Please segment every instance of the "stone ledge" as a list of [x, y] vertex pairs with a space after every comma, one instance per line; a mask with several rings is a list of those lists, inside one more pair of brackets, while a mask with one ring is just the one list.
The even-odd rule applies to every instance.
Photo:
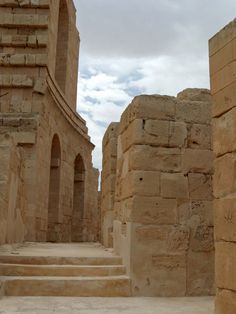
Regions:
[[9, 47], [21, 47], [40, 48], [47, 47], [48, 43], [48, 37], [45, 35], [8, 35], [0, 34], [0, 46]]
[[0, 25], [1, 27], [14, 28], [18, 27], [35, 28], [48, 28], [48, 20], [50, 18], [46, 15], [32, 14], [12, 14], [6, 13], [0, 15]]
[[35, 66], [46, 66], [47, 64], [47, 58], [48, 60], [47, 54], [13, 54], [13, 55], [5, 53], [0, 53], [0, 66], [30, 66], [28, 67]]
[[49, 5], [49, 0], [0, 0], [0, 7], [12, 7], [33, 8], [41, 8], [45, 9], [49, 8], [50, 4]]
[[33, 82], [32, 78], [26, 75], [0, 75], [0, 87], [11, 88], [11, 87], [22, 88], [29, 88], [33, 87]]
[[36, 136], [35, 132], [14, 132], [13, 135], [13, 137], [16, 143], [19, 145], [29, 144], [32, 145], [36, 143]]

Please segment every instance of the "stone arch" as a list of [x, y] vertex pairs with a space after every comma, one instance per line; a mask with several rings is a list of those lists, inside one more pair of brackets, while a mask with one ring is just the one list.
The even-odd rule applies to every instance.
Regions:
[[69, 18], [68, 9], [67, 5], [66, 0], [60, 0], [59, 11], [58, 26], [57, 41], [56, 62], [55, 74], [55, 78], [59, 86], [64, 93], [65, 93], [66, 82], [67, 72], [67, 63], [69, 34]]
[[74, 184], [73, 201], [72, 222], [72, 242], [82, 242], [83, 240], [83, 231], [84, 209], [84, 202], [85, 180], [85, 168], [83, 160], [80, 154], [78, 154], [74, 162]]
[[60, 194], [60, 183], [61, 161], [61, 147], [59, 138], [57, 134], [55, 134], [52, 140], [51, 150], [50, 171], [49, 193], [48, 210], [48, 220], [47, 237], [47, 241], [55, 242], [59, 241], [59, 237], [57, 227], [58, 227], [59, 219]]

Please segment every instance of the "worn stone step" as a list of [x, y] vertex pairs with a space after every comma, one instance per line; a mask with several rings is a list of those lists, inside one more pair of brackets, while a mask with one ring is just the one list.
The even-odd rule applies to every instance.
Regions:
[[130, 290], [130, 279], [126, 276], [110, 276], [108, 277], [2, 277], [3, 287], [5, 296], [63, 296], [98, 297], [127, 297], [131, 295]]
[[20, 255], [22, 256], [12, 255], [4, 255], [0, 256], [0, 263], [15, 264], [39, 265], [122, 265], [122, 259], [119, 257], [114, 256], [108, 257], [72, 257], [50, 256], [26, 256]]
[[64, 276], [110, 276], [125, 275], [125, 267], [121, 265], [42, 265], [10, 264], [0, 264], [0, 276]]

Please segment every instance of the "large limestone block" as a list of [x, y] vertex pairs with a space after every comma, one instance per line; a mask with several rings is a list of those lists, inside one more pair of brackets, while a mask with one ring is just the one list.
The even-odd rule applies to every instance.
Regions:
[[217, 93], [221, 90], [225, 88], [236, 80], [236, 61], [234, 61], [228, 64], [223, 68], [211, 76], [211, 89], [212, 95], [213, 95]]
[[112, 122], [108, 127], [104, 135], [102, 145], [103, 143], [103, 147], [107, 145], [111, 139], [116, 138], [117, 138], [119, 129], [119, 123], [115, 122]]
[[[196, 219], [192, 219], [192, 221], [189, 221], [189, 225], [191, 228], [190, 247], [193, 252], [213, 252], [214, 250], [214, 234], [213, 236], [214, 231], [213, 227], [208, 225], [205, 221], [201, 222]], [[192, 218], [196, 218], [198, 217], [194, 217]]]
[[[173, 122], [161, 120], [146, 120], [136, 119], [131, 122], [128, 127], [120, 136], [121, 143], [118, 142], [118, 156], [123, 152], [127, 151], [128, 147], [129, 149], [131, 145], [150, 145], [154, 146], [175, 147], [183, 147], [187, 138], [187, 131], [185, 123], [179, 122]], [[121, 151], [120, 151], [120, 144], [121, 146]]]
[[210, 56], [211, 56], [217, 52], [225, 46], [232, 40], [236, 37], [236, 32], [235, 28], [236, 24], [236, 20], [235, 19], [232, 21], [227, 25], [219, 32], [215, 35], [209, 40], [209, 52]]
[[214, 161], [214, 165], [215, 171], [213, 178], [213, 186], [214, 196], [217, 198], [223, 197], [223, 196], [228, 194], [233, 193], [236, 191], [236, 181], [235, 179], [236, 175], [235, 171], [236, 167], [236, 154], [234, 153], [228, 153], [219, 158], [218, 158]]
[[203, 101], [210, 102], [211, 100], [211, 95], [210, 90], [206, 89], [192, 88], [188, 88], [178, 93], [177, 98], [179, 100], [197, 101]]
[[124, 129], [127, 128], [128, 124], [135, 119], [144, 119], [144, 120], [148, 119], [169, 120], [174, 120], [175, 116], [175, 111], [176, 101], [175, 97], [156, 95], [142, 95], [134, 98], [131, 103], [123, 113], [121, 117], [120, 130], [122, 133]]
[[212, 271], [214, 268], [214, 251], [210, 252], [189, 252], [187, 259], [187, 294], [190, 296], [199, 296], [214, 295], [214, 271]]
[[145, 134], [144, 132], [145, 139], [144, 137], [145, 144], [152, 144], [161, 146], [165, 146], [168, 145], [169, 141], [169, 131], [170, 125], [169, 121], [153, 120], [147, 120], [144, 125]]
[[122, 180], [121, 185], [121, 192], [122, 198], [125, 198], [133, 196], [133, 195], [156, 196], [160, 195], [160, 173], [155, 171], [131, 171], [133, 172], [129, 172], [125, 179]]
[[132, 286], [132, 291], [133, 295], [152, 296], [184, 296], [186, 292], [186, 257], [181, 250], [177, 254], [169, 250], [168, 236], [175, 230], [172, 226], [146, 226], [136, 225], [134, 228], [134, 237], [133, 248], [131, 252], [131, 258], [132, 264], [131, 268]]
[[217, 242], [216, 245], [216, 261], [215, 265], [216, 269], [216, 283], [217, 287], [226, 289], [232, 290], [236, 292], [236, 274], [235, 270], [236, 260], [236, 243], [226, 242]]
[[177, 120], [184, 121], [190, 123], [210, 124], [211, 122], [211, 107], [209, 102], [199, 101], [195, 101], [179, 100], [176, 107], [176, 116]]
[[213, 99], [212, 110], [212, 115], [213, 117], [217, 117], [224, 113], [228, 111], [232, 108], [236, 106], [235, 100], [236, 98], [236, 82], [232, 82], [229, 86], [226, 87], [222, 90], [214, 94], [212, 98]]
[[175, 172], [179, 172], [181, 169], [181, 149], [177, 148], [153, 147], [148, 145], [138, 145], [132, 147], [130, 151], [129, 160], [129, 170], [143, 170], [141, 169], [150, 170], [158, 170], [166, 172], [170, 171]]
[[178, 297], [186, 295], [186, 259], [185, 255], [176, 255], [170, 254], [162, 255], [154, 254], [149, 256], [149, 260], [141, 258], [141, 257], [145, 256], [145, 252], [141, 252], [143, 253], [139, 255], [135, 258], [135, 260], [132, 271], [132, 294], [135, 296], [142, 296], [165, 297]]
[[211, 56], [210, 61], [210, 72], [211, 76], [223, 68], [228, 64], [233, 61], [234, 55], [234, 40], [231, 40], [221, 49], [216, 53]]
[[136, 223], [151, 224], [177, 224], [177, 203], [175, 199], [165, 199], [158, 197], [134, 196], [132, 200], [131, 206], [131, 218], [130, 216], [131, 221]]
[[215, 233], [215, 237], [217, 241], [220, 240], [227, 241], [236, 242], [236, 197], [231, 197], [233, 198], [215, 199], [214, 202], [214, 213]]
[[190, 129], [188, 139], [188, 147], [190, 148], [209, 149], [210, 151], [212, 144], [212, 139], [211, 126], [207, 125], [199, 124], [193, 124]]
[[151, 171], [131, 171], [133, 172], [129, 172], [125, 179], [124, 178], [121, 182], [121, 191], [122, 198], [125, 198], [130, 197], [134, 195], [149, 196], [156, 196], [160, 195], [160, 174], [159, 172]]
[[202, 200], [212, 200], [212, 193], [213, 195], [212, 186], [212, 179], [211, 175], [206, 175], [198, 173], [190, 173], [188, 174], [189, 186], [189, 191], [190, 197], [191, 199]]
[[[194, 200], [192, 200], [191, 202], [190, 217], [188, 218], [196, 217], [198, 222], [201, 224], [205, 223], [206, 226], [211, 226], [211, 228], [214, 224], [213, 217], [213, 206], [212, 201]], [[194, 223], [194, 228], [196, 228], [197, 224], [195, 225]]]
[[217, 293], [215, 304], [216, 306], [215, 310], [215, 314], [232, 314], [235, 312], [236, 304], [236, 292], [224, 289], [219, 289]]
[[144, 138], [144, 125], [143, 120], [139, 119], [136, 119], [130, 123], [128, 127], [118, 138], [118, 142], [117, 155], [118, 157], [122, 155], [125, 151], [127, 151], [130, 146], [136, 144], [143, 144], [145, 143]]
[[107, 144], [107, 145], [103, 147], [103, 152], [104, 158], [110, 157], [108, 156], [116, 157], [117, 153], [117, 139], [115, 138], [111, 138]]
[[173, 147], [184, 147], [187, 137], [187, 131], [186, 124], [182, 122], [170, 122], [169, 137], [168, 146]]
[[162, 173], [161, 176], [161, 196], [165, 198], [189, 198], [188, 181], [187, 177], [180, 173]]
[[213, 165], [213, 158], [214, 156], [212, 151], [208, 150], [203, 150], [197, 149], [199, 150], [193, 149], [186, 149], [183, 154], [183, 169], [184, 173], [192, 172], [203, 173], [212, 173]]
[[232, 108], [232, 109], [224, 114], [218, 118], [213, 119], [213, 131], [214, 137], [213, 148], [216, 155], [222, 155], [228, 152], [231, 152], [236, 150], [236, 108]]
[[[137, 246], [135, 248], [143, 251], [141, 256], [145, 257], [144, 251], [149, 255], [153, 253], [153, 252], [157, 252], [158, 247], [158, 254], [170, 254], [177, 251], [179, 247], [179, 252], [183, 252], [183, 246], [185, 252], [186, 245], [186, 241], [177, 241], [177, 243], [181, 245], [176, 245], [176, 240], [172, 241], [170, 240], [173, 238], [176, 239], [173, 234], [177, 229], [172, 225], [149, 225], [135, 224], [134, 231], [133, 235]], [[169, 236], [172, 234], [172, 237], [169, 241]], [[175, 244], [174, 246], [171, 244]]]

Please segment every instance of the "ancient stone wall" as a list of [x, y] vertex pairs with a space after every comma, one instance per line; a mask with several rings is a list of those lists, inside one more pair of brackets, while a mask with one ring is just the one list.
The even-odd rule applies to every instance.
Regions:
[[[136, 97], [121, 116], [117, 148], [117, 161], [115, 194], [114, 246], [116, 252], [122, 256], [131, 277], [133, 295], [163, 296], [208, 295], [214, 293], [214, 252], [212, 198], [212, 176], [213, 154], [211, 148], [211, 109], [210, 94], [208, 90], [189, 89], [180, 93], [177, 98], [157, 95]], [[105, 139], [109, 133], [108, 129]]]
[[[4, 206], [0, 208], [1, 228], [6, 231], [0, 236], [0, 243], [6, 243], [19, 242], [23, 240], [32, 241], [96, 241], [98, 232], [97, 191], [97, 184], [98, 172], [93, 168], [91, 154], [94, 147], [89, 138], [86, 122], [75, 112], [76, 96], [79, 37], [75, 22], [75, 9], [72, 0], [0, 0], [0, 150], [5, 152], [0, 157], [5, 166], [0, 168], [0, 201]], [[74, 222], [78, 223], [77, 229]]]
[[236, 206], [236, 201], [235, 194], [236, 190], [235, 177], [236, 156], [235, 152], [236, 142], [236, 72], [235, 64], [236, 54], [236, 19], [213, 37], [209, 42], [211, 91], [213, 99], [212, 113], [213, 119], [213, 148], [216, 158], [214, 164], [214, 173], [213, 187], [215, 200], [214, 203], [214, 209], [216, 256], [216, 284], [217, 288], [216, 305], [216, 314], [230, 314], [235, 312], [236, 306]]
[[109, 126], [104, 136], [103, 141], [103, 158], [101, 188], [101, 216], [102, 244], [106, 247], [113, 247], [113, 232], [114, 210], [115, 186], [116, 178], [116, 171], [117, 149], [117, 143], [118, 131], [119, 123], [112, 122]]

